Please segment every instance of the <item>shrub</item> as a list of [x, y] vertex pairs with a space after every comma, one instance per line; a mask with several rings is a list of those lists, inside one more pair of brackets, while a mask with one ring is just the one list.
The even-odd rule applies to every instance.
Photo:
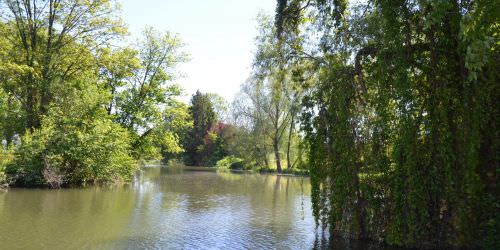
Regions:
[[[7, 167], [7, 173], [17, 185], [28, 186], [37, 186], [82, 185], [89, 183], [96, 183], [126, 181], [131, 179], [138, 165], [131, 155], [130, 145], [131, 143], [129, 131], [117, 124], [112, 122], [111, 118], [102, 107], [103, 98], [94, 92], [89, 91], [86, 95], [78, 96], [68, 92], [67, 99], [59, 100], [66, 103], [51, 107], [47, 116], [43, 117], [41, 127], [36, 129], [32, 132], [28, 131], [23, 135], [15, 149], [15, 160]], [[63, 109], [58, 107], [67, 107]]]
[[246, 169], [246, 164], [245, 166], [244, 161], [236, 161], [238, 162], [234, 162], [230, 165], [230, 169], [236, 169], [240, 170], [242, 169]]
[[6, 182], [5, 171], [5, 166], [4, 166], [0, 164], [0, 185], [2, 185]]
[[73, 184], [80, 185], [88, 183], [95, 183], [125, 181], [130, 180], [137, 165], [134, 159], [130, 156], [128, 132], [124, 129], [108, 120], [95, 120], [79, 128], [68, 124], [57, 129], [45, 126], [32, 132], [28, 132], [21, 138], [21, 142], [16, 151], [16, 160], [11, 164], [8, 172], [12, 175], [17, 185], [30, 186], [49, 185], [56, 188], [61, 184]]
[[6, 166], [13, 160], [13, 156], [12, 151], [8, 150], [5, 150], [0, 148], [0, 188], [5, 185], [7, 184], [7, 178], [5, 173], [6, 169]]
[[15, 159], [7, 165], [6, 172], [13, 181], [15, 185], [28, 186], [37, 186], [46, 184], [42, 177], [43, 166], [43, 158], [42, 156], [45, 149], [45, 145], [46, 137], [44, 132], [40, 129], [33, 132], [27, 132], [21, 139], [15, 150]]
[[227, 156], [216, 162], [216, 168], [237, 169], [242, 169], [244, 168], [243, 159], [233, 156]]
[[169, 159], [166, 165], [170, 167], [181, 167], [185, 166], [183, 162], [180, 159], [174, 158], [170, 159]]

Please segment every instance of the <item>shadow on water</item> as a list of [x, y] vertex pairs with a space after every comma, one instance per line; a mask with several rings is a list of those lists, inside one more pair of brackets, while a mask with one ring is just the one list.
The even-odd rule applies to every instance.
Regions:
[[354, 240], [346, 239], [338, 237], [329, 237], [327, 233], [320, 232], [316, 232], [314, 243], [312, 249], [317, 250], [331, 249], [336, 250], [406, 250], [405, 248], [401, 248], [392, 246], [389, 246], [375, 242], [366, 240]]

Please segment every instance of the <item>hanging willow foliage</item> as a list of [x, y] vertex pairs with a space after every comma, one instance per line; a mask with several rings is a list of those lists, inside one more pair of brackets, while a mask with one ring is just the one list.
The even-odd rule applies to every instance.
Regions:
[[276, 20], [281, 32], [301, 32], [309, 51], [296, 51], [295, 54], [318, 62], [315, 72], [319, 78], [303, 101], [302, 124], [310, 150], [309, 157], [311, 172], [313, 209], [317, 223], [335, 235], [357, 238], [368, 238], [402, 246], [428, 248], [459, 247], [473, 247], [494, 248], [500, 245], [500, 207], [498, 181], [500, 149], [499, 99], [500, 25], [499, 21], [500, 1], [402, 1], [374, 0], [347, 7], [346, 1], [279, 1]]

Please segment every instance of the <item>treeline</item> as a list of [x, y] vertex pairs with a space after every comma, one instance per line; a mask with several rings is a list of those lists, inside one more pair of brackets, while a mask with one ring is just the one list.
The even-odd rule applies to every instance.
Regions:
[[307, 168], [306, 153], [307, 149], [302, 142], [302, 136], [298, 128], [299, 122], [300, 101], [305, 92], [303, 85], [307, 83], [307, 76], [304, 70], [308, 66], [304, 64], [284, 65], [284, 53], [279, 46], [272, 19], [268, 16], [262, 13], [257, 16], [259, 34], [255, 39], [256, 49], [251, 74], [241, 88], [231, 107], [234, 123], [244, 131], [238, 138], [245, 150], [237, 156], [242, 158], [256, 166], [261, 166], [262, 170], [274, 170], [278, 172], [304, 172]]
[[174, 82], [179, 75], [175, 67], [188, 59], [182, 49], [183, 45], [177, 35], [146, 28], [138, 41], [125, 43], [128, 33], [115, 1], [1, 0], [0, 48], [0, 183], [18, 186], [47, 186], [54, 187], [130, 181], [141, 161], [158, 160], [173, 163], [177, 161], [187, 165], [278, 171], [304, 168], [303, 159], [305, 150], [300, 147], [301, 136], [297, 132], [297, 117], [302, 90], [291, 70], [274, 66], [274, 58], [279, 51], [275, 45], [276, 40], [271, 30], [273, 23], [269, 18], [261, 20], [261, 33], [257, 39], [258, 49], [252, 74], [233, 106], [216, 94], [197, 92], [188, 105], [177, 100], [183, 91]]
[[[283, 103], [286, 94], [282, 94], [283, 100], [273, 100], [270, 95], [266, 96], [264, 92], [271, 90], [270, 86], [253, 86], [256, 82], [250, 82], [242, 86], [242, 90], [235, 99], [234, 103], [230, 104], [217, 94], [196, 92], [192, 97], [188, 109], [184, 114], [185, 120], [191, 126], [186, 126], [176, 132], [180, 139], [181, 151], [175, 152], [165, 152], [162, 159], [169, 165], [181, 164], [191, 166], [200, 166], [230, 169], [249, 170], [271, 172], [306, 173], [305, 156], [305, 150], [301, 149], [301, 138], [295, 129], [297, 123], [294, 119], [297, 114], [295, 106]], [[273, 120], [274, 111], [270, 109], [272, 105], [279, 105], [277, 120]], [[257, 103], [250, 101], [254, 98], [258, 98], [262, 101]], [[282, 84], [290, 84], [292, 81], [283, 81]], [[293, 115], [288, 112], [292, 110], [296, 111]], [[267, 24], [273, 24], [268, 19]]]
[[[500, 98], [499, 71], [500, 62], [499, 25], [500, 1], [386, 1], [378, 0], [362, 1], [278, 0], [274, 29], [277, 48], [272, 65], [282, 72], [293, 71], [298, 67], [308, 74], [308, 82], [301, 84], [303, 91], [300, 119], [308, 154], [312, 185], [313, 209], [317, 224], [335, 236], [378, 240], [400, 246], [437, 249], [453, 247], [494, 249], [500, 246], [500, 206], [498, 185], [500, 146], [499, 102]], [[262, 70], [269, 69], [268, 65], [262, 64]]]
[[303, 135], [299, 128], [299, 113], [301, 108], [300, 103], [306, 92], [304, 86], [311, 82], [311, 76], [307, 70], [311, 65], [305, 62], [292, 64], [284, 64], [285, 56], [279, 44], [274, 27], [274, 23], [271, 17], [262, 13], [257, 16], [259, 34], [255, 39], [256, 48], [251, 73], [235, 97], [233, 103], [229, 104], [221, 97], [213, 93], [202, 93], [198, 91], [192, 98], [189, 108], [189, 114], [193, 127], [184, 131], [180, 136], [182, 145], [184, 150], [177, 154], [166, 154], [164, 159], [173, 163], [180, 160], [184, 165], [205, 166], [221, 168], [240, 169], [268, 172], [304, 174], [308, 174], [307, 155], [307, 146], [303, 142]]
[[8, 0], [0, 2], [2, 21], [0, 25], [0, 137], [1, 144], [0, 167], [0, 181], [7, 181], [11, 184], [29, 186], [57, 186], [123, 181], [129, 181], [136, 170], [138, 160], [143, 159], [159, 158], [166, 152], [176, 153], [182, 151], [177, 131], [191, 125], [180, 111], [188, 109], [174, 98], [180, 94], [180, 88], [172, 83], [176, 78], [176, 65], [186, 60], [186, 54], [181, 51], [182, 43], [175, 34], [159, 32], [147, 27], [139, 40], [131, 44], [123, 44], [127, 30], [119, 15], [115, 1], [72, 1], [46, 0], [40, 1]]

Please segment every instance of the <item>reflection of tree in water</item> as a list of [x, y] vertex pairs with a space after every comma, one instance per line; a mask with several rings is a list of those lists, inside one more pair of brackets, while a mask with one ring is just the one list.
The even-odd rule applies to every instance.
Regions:
[[301, 190], [301, 219], [303, 220], [305, 219], [305, 215], [304, 200], [304, 180], [305, 179], [301, 178], [301, 182], [300, 186]]
[[49, 249], [54, 248], [73, 248], [77, 246], [94, 246], [98, 244], [104, 248], [112, 248], [116, 243], [108, 239], [117, 239], [126, 234], [129, 219], [133, 213], [134, 205], [137, 201], [133, 191], [126, 186], [112, 186], [108, 187], [94, 187], [78, 189], [50, 190], [44, 189], [22, 190], [11, 190], [4, 195], [4, 201], [0, 203], [0, 248], [12, 246], [19, 248], [34, 248], [34, 246], [42, 246]]
[[316, 227], [315, 234], [315, 238], [314, 243], [312, 249], [316, 250], [329, 249], [337, 249], [341, 250], [345, 249], [354, 250], [403, 250], [405, 249], [393, 246], [389, 246], [372, 241], [366, 240], [353, 240], [340, 237], [334, 235], [330, 235], [329, 230], [319, 230]]
[[313, 247], [314, 250], [326, 249], [330, 249], [330, 247], [328, 237], [325, 236], [325, 231], [318, 232], [317, 228], [316, 227], [315, 234], [315, 238], [314, 242]]
[[[182, 169], [161, 168], [154, 170], [147, 170], [144, 174], [144, 178], [142, 184], [153, 183], [154, 188], [143, 194], [140, 199], [143, 206], [149, 207], [159, 202], [163, 204], [160, 210], [165, 213], [177, 213], [181, 212], [185, 219], [194, 218], [203, 218], [204, 223], [211, 223], [207, 227], [218, 227], [220, 223], [228, 222], [239, 227], [234, 231], [245, 235], [252, 241], [268, 242], [271, 238], [273, 244], [300, 240], [296, 236], [297, 226], [296, 221], [305, 219], [305, 201], [307, 194], [308, 178], [275, 175], [243, 174], [237, 174], [226, 172], [186, 171]], [[218, 218], [213, 222], [212, 217]]]
[[[144, 168], [132, 185], [112, 188], [99, 188], [29, 191], [24, 194], [14, 190], [0, 196], [0, 226], [0, 242], [10, 245], [17, 244], [9, 241], [39, 242], [45, 239], [57, 239], [60, 234], [65, 236], [60, 242], [71, 244], [85, 244], [91, 248], [95, 247], [110, 248], [157, 248], [182, 248], [182, 244], [188, 240], [193, 243], [214, 242], [218, 240], [252, 248], [286, 248], [302, 246], [313, 243], [314, 235], [310, 234], [314, 227], [311, 215], [304, 222], [304, 210], [308, 209], [309, 178], [268, 175], [220, 173], [203, 171], [187, 171], [164, 168]], [[6, 239], [10, 234], [3, 230], [13, 230], [25, 234], [16, 238]]]

